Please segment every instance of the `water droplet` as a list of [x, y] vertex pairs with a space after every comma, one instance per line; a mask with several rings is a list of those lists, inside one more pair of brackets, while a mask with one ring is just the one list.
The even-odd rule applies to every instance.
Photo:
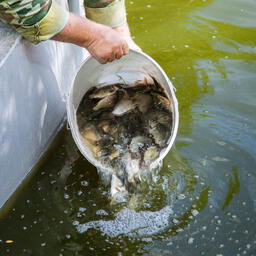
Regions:
[[151, 8], [151, 5], [147, 5], [147, 8]]
[[42, 247], [46, 246], [46, 243], [44, 242], [42, 243], [41, 244]]

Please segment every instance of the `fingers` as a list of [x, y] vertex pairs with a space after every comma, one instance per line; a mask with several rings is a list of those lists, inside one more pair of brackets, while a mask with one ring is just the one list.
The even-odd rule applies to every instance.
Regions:
[[129, 50], [129, 47], [126, 41], [125, 42], [125, 43], [122, 47], [123, 55], [124, 55], [128, 54]]
[[114, 51], [113, 48], [111, 53], [106, 54], [106, 56], [100, 58], [96, 58], [101, 64], [105, 64], [109, 62], [111, 62], [117, 59], [119, 59], [124, 55], [128, 54], [129, 50], [128, 43], [127, 45], [126, 41], [123, 41], [121, 45], [122, 46], [114, 47]]

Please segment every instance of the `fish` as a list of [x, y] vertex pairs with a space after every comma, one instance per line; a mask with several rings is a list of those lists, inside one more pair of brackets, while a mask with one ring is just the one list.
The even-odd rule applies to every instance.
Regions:
[[159, 150], [156, 146], [152, 146], [148, 148], [144, 154], [144, 161], [147, 166], [149, 164], [158, 158], [159, 154]]
[[151, 140], [148, 138], [144, 136], [137, 136], [133, 138], [130, 144], [130, 148], [131, 152], [135, 152], [134, 153], [138, 152], [139, 148], [143, 148], [141, 147], [148, 145], [146, 144], [150, 144]]
[[101, 99], [112, 95], [119, 89], [117, 85], [110, 85], [112, 86], [107, 86], [101, 87], [96, 89], [96, 88], [92, 91], [94, 92], [90, 94], [89, 98], [92, 99]]
[[136, 107], [136, 102], [132, 101], [133, 100], [123, 98], [123, 99], [118, 102], [115, 106], [113, 111], [112, 112], [113, 115], [117, 116], [121, 116], [126, 113], [132, 110]]
[[161, 86], [153, 77], [150, 82], [146, 80], [137, 82], [133, 85], [123, 84], [108, 85], [100, 88], [96, 86], [86, 92], [77, 110], [77, 122], [80, 135], [85, 145], [104, 170], [107, 170], [112, 176], [110, 193], [112, 202], [116, 200], [120, 202], [126, 200], [129, 194], [134, 194], [138, 190], [142, 171], [150, 171], [152, 162], [153, 164], [159, 157], [162, 150], [167, 147], [168, 138], [170, 137], [172, 126], [172, 108], [171, 102]]
[[116, 96], [115, 94], [110, 94], [112, 95], [107, 95], [107, 96], [103, 98], [99, 101], [97, 103], [93, 108], [94, 111], [97, 111], [103, 108], [109, 108], [113, 106], [114, 106], [115, 102]]

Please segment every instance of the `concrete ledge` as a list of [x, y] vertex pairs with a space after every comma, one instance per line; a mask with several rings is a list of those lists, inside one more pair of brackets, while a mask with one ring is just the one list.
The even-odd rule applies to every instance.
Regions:
[[[1, 38], [0, 47], [5, 45], [5, 51], [0, 53], [0, 109], [1, 113], [0, 118], [0, 209], [29, 173], [47, 149], [52, 138], [56, 133], [66, 113], [65, 96], [79, 65], [88, 53], [83, 49], [73, 45], [51, 41], [43, 42], [36, 46], [21, 38], [19, 35], [5, 27], [1, 24], [0, 28], [1, 34], [6, 36]], [[60, 2], [65, 6], [67, 6], [66, 0]], [[9, 40], [9, 45], [5, 43]]]

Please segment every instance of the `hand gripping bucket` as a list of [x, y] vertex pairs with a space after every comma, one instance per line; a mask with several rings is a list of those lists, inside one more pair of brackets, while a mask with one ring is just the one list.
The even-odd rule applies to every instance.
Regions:
[[88, 161], [92, 163], [96, 167], [104, 169], [100, 162], [96, 160], [84, 144], [80, 136], [76, 118], [76, 112], [81, 101], [88, 89], [94, 86], [104, 86], [118, 83], [133, 84], [139, 80], [144, 81], [144, 77], [148, 80], [155, 78], [159, 84], [161, 84], [172, 103], [173, 111], [173, 118], [172, 131], [167, 143], [168, 145], [161, 153], [159, 157], [153, 164], [157, 164], [164, 158], [171, 148], [174, 142], [177, 132], [179, 119], [178, 104], [174, 91], [174, 87], [161, 67], [150, 57], [144, 53], [130, 50], [128, 54], [120, 59], [103, 65], [98, 63], [92, 56], [89, 56], [82, 64], [72, 83], [68, 97], [67, 104], [67, 112], [68, 120], [74, 140], [80, 151]]

